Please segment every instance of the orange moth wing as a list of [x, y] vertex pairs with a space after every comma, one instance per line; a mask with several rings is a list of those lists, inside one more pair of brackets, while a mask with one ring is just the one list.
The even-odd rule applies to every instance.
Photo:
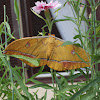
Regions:
[[[89, 64], [87, 64], [89, 61], [88, 56], [84, 49], [81, 48], [77, 46], [73, 45], [69, 45], [61, 46], [65, 41], [54, 36], [36, 36], [34, 37], [29, 37], [16, 40], [9, 44], [5, 50], [5, 54], [10, 55], [21, 55], [33, 58], [33, 59], [35, 58], [39, 58], [40, 60], [40, 64], [39, 66], [48, 65], [48, 67], [49, 67], [55, 70], [61, 71], [75, 69], [85, 67], [89, 67]], [[35, 66], [29, 62], [25, 60], [21, 59], [24, 62], [29, 65], [33, 67], [39, 67], [37, 66]], [[76, 52], [83, 60], [87, 62], [87, 63], [82, 62], [82, 60], [73, 52]]]

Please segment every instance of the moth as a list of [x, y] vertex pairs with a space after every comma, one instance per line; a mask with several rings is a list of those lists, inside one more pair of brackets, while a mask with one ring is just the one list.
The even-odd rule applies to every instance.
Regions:
[[[58, 71], [61, 71], [75, 69], [85, 67], [89, 67], [89, 61], [88, 56], [84, 49], [82, 49], [82, 48], [75, 45], [66, 45], [62, 46], [62, 45], [65, 41], [61, 39], [51, 35], [49, 36], [39, 36], [29, 37], [18, 39], [14, 41], [7, 46], [5, 50], [5, 53], [3, 54], [10, 55], [20, 55], [32, 58], [33, 59], [40, 59], [40, 61], [39, 66], [36, 66], [33, 64], [24, 59], [19, 59], [21, 60], [28, 65], [32, 67], [38, 67], [46, 65], [51, 68]], [[81, 60], [83, 59], [84, 61]], [[85, 63], [86, 62], [88, 63]]]

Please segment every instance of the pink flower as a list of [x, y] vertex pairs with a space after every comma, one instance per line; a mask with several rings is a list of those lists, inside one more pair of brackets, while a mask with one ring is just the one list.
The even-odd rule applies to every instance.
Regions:
[[46, 5], [50, 8], [54, 8], [55, 9], [61, 6], [61, 3], [57, 1], [53, 2], [53, 0], [51, 0], [49, 4]]
[[37, 6], [32, 7], [32, 10], [39, 14], [41, 11], [44, 11], [50, 8], [54, 8], [55, 9], [61, 6], [61, 4], [57, 1], [53, 2], [53, 0], [51, 0], [50, 3], [47, 4], [46, 2], [40, 1], [42, 2], [38, 1], [34, 4]]

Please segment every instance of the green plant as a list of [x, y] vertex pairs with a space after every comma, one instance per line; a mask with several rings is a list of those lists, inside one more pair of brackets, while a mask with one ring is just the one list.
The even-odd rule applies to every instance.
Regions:
[[[72, 38], [80, 40], [80, 44], [76, 44], [76, 42], [67, 41], [62, 45], [66, 45], [73, 44], [78, 45], [85, 49], [90, 55], [90, 67], [88, 68], [84, 68], [85, 72], [81, 69], [76, 69], [81, 73], [78, 73], [74, 74], [75, 70], [67, 71], [65, 73], [70, 72], [70, 75], [66, 78], [57, 72], [51, 69], [51, 71], [49, 72], [43, 72], [44, 66], [42, 66], [36, 74], [26, 80], [25, 77], [25, 73], [24, 71], [25, 69], [22, 63], [22, 67], [17, 67], [19, 66], [12, 67], [10, 63], [10, 57], [3, 54], [4, 50], [8, 43], [12, 38], [15, 39], [13, 36], [14, 33], [11, 33], [11, 29], [7, 19], [6, 10], [4, 5], [4, 20], [0, 25], [0, 41], [1, 39], [0, 48], [0, 73], [2, 73], [2, 75], [0, 78], [0, 97], [2, 97], [2, 99], [9, 100], [46, 100], [47, 96], [47, 91], [46, 91], [43, 97], [39, 98], [37, 94], [38, 91], [32, 94], [28, 92], [30, 88], [33, 89], [39, 87], [45, 88], [46, 90], [50, 89], [50, 90], [54, 92], [54, 96], [52, 100], [83, 100], [100, 100], [100, 72], [98, 69], [98, 65], [100, 62], [100, 46], [99, 48], [100, 42], [100, 21], [96, 20], [96, 11], [97, 9], [100, 5], [100, 1], [95, 2], [95, 0], [87, 0], [89, 4], [89, 5], [84, 4], [79, 0], [67, 0], [63, 6], [64, 7], [68, 3], [69, 3], [73, 11], [73, 15], [75, 15], [74, 17], [64, 16], [66, 18], [57, 20], [51, 20], [50, 16], [45, 19], [41, 16], [38, 14], [34, 12], [37, 16], [46, 22], [46, 26], [42, 27], [43, 32], [42, 36], [46, 34], [45, 29], [47, 26], [50, 33], [52, 32], [52, 27], [53, 23], [56, 23], [60, 21], [71, 21], [77, 25], [75, 29], [78, 33], [79, 34]], [[35, 78], [39, 75], [45, 73], [51, 73], [52, 79], [52, 86], [48, 85], [36, 80]], [[16, 0], [14, 0], [14, 7], [18, 22], [19, 26], [20, 26], [18, 4]], [[75, 82], [77, 83], [75, 85], [74, 83], [74, 79], [82, 75], [85, 77], [86, 81]], [[91, 13], [91, 17], [87, 19], [84, 15], [85, 12], [87, 8], [91, 9], [90, 15]], [[83, 20], [88, 27], [88, 30], [82, 31], [81, 28], [81, 24]], [[26, 83], [31, 82], [36, 83], [28, 88], [26, 84]], [[5, 42], [2, 41], [2, 34], [6, 35], [5, 36]], [[91, 75], [89, 78], [89, 71], [91, 71]], [[57, 76], [58, 74], [60, 77], [59, 79]], [[47, 11], [45, 15], [49, 13]], [[19, 35], [20, 33], [20, 27], [19, 29]], [[61, 9], [57, 10], [58, 11]]]

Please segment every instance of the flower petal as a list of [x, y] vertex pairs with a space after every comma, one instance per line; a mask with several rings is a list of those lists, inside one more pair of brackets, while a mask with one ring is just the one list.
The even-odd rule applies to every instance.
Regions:
[[39, 1], [35, 2], [35, 5], [37, 6], [32, 7], [32, 11], [33, 10], [37, 13], [39, 14], [40, 12], [46, 10], [50, 8], [55, 8], [53, 9], [60, 7], [61, 5], [61, 3], [57, 1], [53, 2], [53, 0], [51, 0], [50, 3], [46, 4], [48, 3], [41, 1], [42, 2]]
[[54, 8], [55, 9], [61, 6], [61, 3], [57, 1], [53, 2], [53, 0], [51, 0], [49, 4], [47, 4], [50, 8]]
[[41, 8], [40, 10], [37, 6], [33, 6], [35, 7], [32, 7], [32, 10], [39, 14], [41, 12]]

